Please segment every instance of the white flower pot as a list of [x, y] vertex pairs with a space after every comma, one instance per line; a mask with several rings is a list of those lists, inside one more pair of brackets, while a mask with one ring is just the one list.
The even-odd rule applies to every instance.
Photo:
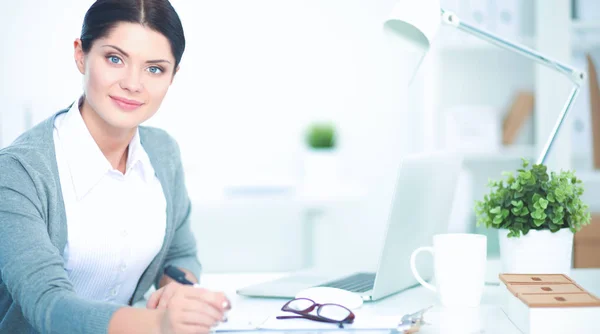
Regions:
[[502, 273], [547, 274], [561, 273], [569, 276], [572, 265], [573, 234], [568, 228], [564, 228], [554, 234], [548, 230], [532, 230], [526, 235], [522, 235], [517, 238], [508, 238], [507, 235], [509, 231], [505, 229], [499, 229], [499, 238], [502, 267]]
[[336, 150], [308, 150], [305, 155], [304, 162], [304, 186], [308, 192], [309, 191], [319, 192], [330, 188], [337, 182], [338, 172], [338, 158]]

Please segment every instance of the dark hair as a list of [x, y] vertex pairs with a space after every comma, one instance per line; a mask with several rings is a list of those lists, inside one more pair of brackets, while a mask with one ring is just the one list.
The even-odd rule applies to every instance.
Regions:
[[185, 48], [185, 38], [181, 22], [177, 13], [168, 0], [97, 0], [88, 10], [85, 16], [81, 33], [82, 49], [87, 54], [91, 48], [94, 41], [100, 38], [106, 37], [115, 26], [121, 22], [139, 23], [148, 27], [164, 35], [168, 40], [170, 44], [172, 53], [175, 59], [175, 69], [180, 62]]

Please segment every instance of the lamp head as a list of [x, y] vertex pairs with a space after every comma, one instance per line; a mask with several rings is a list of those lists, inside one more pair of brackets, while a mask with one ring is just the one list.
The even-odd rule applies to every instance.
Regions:
[[441, 24], [441, 9], [439, 0], [398, 0], [389, 18], [384, 25], [385, 32], [392, 37], [390, 40], [395, 50], [403, 50], [405, 56], [401, 59], [406, 62], [414, 70], [410, 74], [409, 82], [412, 82], [416, 73], [434, 38]]
[[385, 24], [386, 29], [400, 37], [409, 38], [413, 40], [417, 43], [425, 45], [429, 47], [438, 31], [441, 23], [441, 9], [439, 0], [398, 0], [389, 18]]

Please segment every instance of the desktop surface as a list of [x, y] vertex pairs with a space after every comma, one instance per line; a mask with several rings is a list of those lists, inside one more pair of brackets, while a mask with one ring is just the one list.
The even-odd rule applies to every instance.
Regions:
[[[507, 317], [501, 307], [503, 292], [503, 287], [499, 285], [489, 285], [485, 288], [480, 307], [468, 314], [461, 311], [444, 309], [440, 306], [434, 293], [420, 286], [409, 289], [376, 302], [366, 303], [356, 311], [357, 317], [396, 316], [400, 319], [404, 314], [411, 313], [430, 305], [435, 306], [425, 314], [425, 319], [428, 324], [422, 327], [419, 333], [501, 333], [506, 334], [521, 333]], [[225, 292], [232, 302], [232, 309], [229, 314], [229, 318], [232, 324], [238, 324], [257, 325], [263, 322], [269, 317], [280, 312], [280, 309], [287, 300], [275, 298], [264, 298], [246, 297], [236, 294], [236, 289], [251, 284], [255, 284], [289, 275], [289, 273], [216, 273], [202, 275], [201, 284], [207, 288]], [[600, 297], [600, 269], [573, 269], [570, 277], [592, 294]], [[457, 317], [464, 317], [469, 318], [471, 323], [477, 323], [483, 331], [469, 331], [464, 328], [456, 328], [461, 324]], [[488, 281], [498, 277], [499, 260], [489, 260], [488, 265]], [[361, 333], [388, 333], [388, 330], [374, 330], [372, 331], [361, 331]], [[146, 301], [141, 301], [135, 305], [143, 308]], [[455, 325], [455, 330], [448, 329], [449, 324]], [[333, 327], [332, 332], [344, 332]], [[268, 330], [273, 334], [277, 331]]]

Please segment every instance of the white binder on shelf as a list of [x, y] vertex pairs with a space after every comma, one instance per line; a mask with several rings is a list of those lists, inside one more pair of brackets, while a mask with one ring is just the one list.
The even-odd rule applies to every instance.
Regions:
[[[494, 31], [493, 16], [491, 10], [492, 8], [490, 0], [462, 0], [463, 4], [462, 5], [464, 12], [461, 16], [462, 20], [467, 23], [484, 30]], [[471, 45], [474, 44], [484, 44], [488, 43], [474, 36], [472, 36], [465, 34], [465, 42]]]
[[502, 37], [514, 39], [520, 37], [521, 33], [522, 0], [503, 0], [501, 1], [491, 1], [494, 5], [494, 17], [493, 17], [495, 32]]
[[600, 1], [596, 0], [575, 0], [575, 16], [577, 20], [582, 21], [589, 21], [600, 20]]

